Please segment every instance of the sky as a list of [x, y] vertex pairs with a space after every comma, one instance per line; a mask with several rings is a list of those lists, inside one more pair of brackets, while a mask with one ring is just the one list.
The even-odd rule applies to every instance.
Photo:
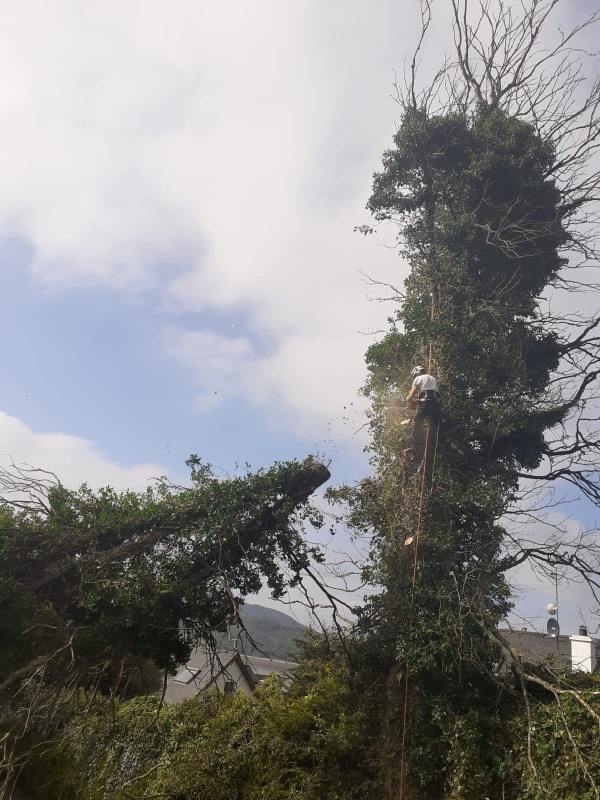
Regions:
[[227, 471], [247, 461], [256, 466], [317, 451], [332, 459], [341, 477], [359, 472], [363, 441], [353, 443], [360, 420], [346, 420], [365, 376], [363, 357], [371, 333], [384, 327], [388, 310], [370, 301], [364, 276], [401, 283], [406, 271], [391, 249], [352, 230], [366, 221], [371, 176], [393, 134], [398, 109], [392, 98], [394, 72], [403, 61], [403, 43], [413, 39], [417, 18], [407, 22], [398, 3], [382, 2], [375, 8], [354, 0], [294, 3], [278, 0], [220, 3], [198, 2], [24, 2], [0, 11], [0, 249], [3, 272], [2, 312], [4, 371], [0, 431], [7, 454], [55, 470], [64, 480], [141, 486], [153, 474], [185, 475], [184, 460], [193, 451]]
[[[0, 262], [3, 277], [0, 307], [3, 377], [0, 399], [0, 454], [56, 472], [65, 484], [141, 488], [159, 474], [183, 482], [186, 456], [196, 452], [225, 475], [247, 462], [256, 467], [314, 452], [330, 462], [334, 483], [357, 480], [366, 472], [364, 402], [357, 394], [365, 379], [364, 351], [385, 327], [392, 305], [372, 299], [381, 293], [368, 279], [401, 286], [407, 268], [393, 248], [394, 232], [364, 238], [353, 230], [370, 219], [364, 208], [383, 150], [390, 145], [399, 113], [392, 86], [415, 42], [420, 23], [417, 2], [346, 0], [231, 0], [227, 2], [143, 0], [23, 0], [0, 7]], [[437, 56], [450, 46], [447, 4], [439, 4], [430, 39]]]

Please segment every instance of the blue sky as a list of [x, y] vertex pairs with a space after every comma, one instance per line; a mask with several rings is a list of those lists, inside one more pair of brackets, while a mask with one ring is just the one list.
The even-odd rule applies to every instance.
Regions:
[[[182, 318], [157, 306], [153, 298], [123, 298], [106, 289], [76, 289], [67, 293], [34, 285], [24, 266], [28, 257], [23, 247], [8, 242], [1, 257], [10, 288], [0, 299], [2, 337], [5, 342], [4, 364], [6, 377], [3, 410], [26, 421], [36, 431], [62, 431], [94, 441], [110, 459], [126, 466], [146, 461], [159, 463], [178, 474], [185, 470], [182, 463], [191, 452], [202, 452], [216, 463], [230, 466], [245, 459], [247, 450], [262, 462], [293, 455], [294, 443], [270, 426], [258, 410], [240, 402], [227, 402], [205, 412], [197, 411], [195, 399], [196, 386], [187, 369], [165, 350], [163, 328]], [[202, 325], [220, 332], [229, 322], [208, 312], [201, 315]]]
[[[363, 355], [375, 332], [385, 327], [391, 306], [369, 300], [376, 293], [360, 273], [400, 286], [407, 272], [384, 233], [365, 239], [352, 230], [369, 219], [364, 208], [382, 152], [390, 144], [399, 110], [392, 97], [394, 73], [401, 73], [419, 28], [418, 3], [352, 0], [260, 0], [217, 3], [206, 0], [111, 0], [83, 2], [22, 0], [0, 12], [0, 261], [3, 273], [0, 321], [4, 368], [0, 406], [0, 452], [56, 472], [66, 483], [141, 488], [157, 474], [185, 480], [184, 459], [193, 451], [227, 472], [248, 461], [255, 467], [317, 451], [330, 461], [335, 482], [356, 480], [366, 471], [363, 401], [356, 394], [365, 377]], [[440, 5], [430, 36], [437, 56], [448, 46], [448, 7]]]

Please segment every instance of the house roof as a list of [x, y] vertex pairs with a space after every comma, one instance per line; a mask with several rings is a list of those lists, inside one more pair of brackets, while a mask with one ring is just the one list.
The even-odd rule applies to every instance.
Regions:
[[261, 680], [272, 674], [286, 674], [300, 665], [295, 662], [291, 662], [279, 659], [271, 659], [253, 656], [243, 656], [249, 667]]
[[560, 669], [571, 668], [571, 643], [568, 635], [560, 635], [556, 637], [551, 637], [546, 634], [533, 631], [500, 630], [499, 632], [519, 654], [524, 662], [532, 664], [539, 664], [546, 663]]
[[235, 651], [211, 651], [205, 647], [198, 647], [192, 653], [188, 662], [180, 667], [175, 676], [168, 676], [165, 697], [166, 702], [175, 702], [196, 695], [207, 688], [216, 686], [219, 678], [231, 679], [233, 673], [241, 674], [250, 692], [254, 691], [259, 684], [271, 674], [280, 674], [285, 680], [289, 675], [290, 671], [297, 667], [298, 663], [246, 655]]
[[[525, 630], [520, 631], [504, 629], [498, 629], [501, 636], [509, 642], [512, 647], [516, 649], [524, 662], [532, 664], [546, 664], [557, 669], [572, 669], [572, 646], [570, 636], [561, 634], [557, 637], [551, 637], [547, 633]], [[597, 663], [600, 664], [600, 642], [596, 640], [595, 645], [596, 649]]]

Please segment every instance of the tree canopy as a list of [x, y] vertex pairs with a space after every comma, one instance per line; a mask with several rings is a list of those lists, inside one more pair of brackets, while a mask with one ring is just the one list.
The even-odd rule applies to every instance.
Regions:
[[[185, 661], [200, 639], [211, 641], [239, 621], [238, 611], [245, 597], [267, 583], [275, 597], [299, 581], [304, 568], [321, 554], [305, 540], [304, 523], [319, 524], [319, 515], [308, 503], [310, 495], [330, 477], [327, 468], [313, 460], [283, 463], [239, 477], [220, 479], [195, 457], [191, 458], [192, 488], [176, 487], [164, 482], [142, 493], [82, 488], [73, 492], [47, 476], [5, 473], [5, 488], [27, 489], [30, 495], [4, 502], [1, 512], [0, 695], [4, 741], [18, 741], [53, 708], [59, 696], [85, 686], [120, 695], [126, 688], [133, 668], [150, 661], [159, 669], [171, 670]], [[15, 752], [5, 748], [7, 766]]]

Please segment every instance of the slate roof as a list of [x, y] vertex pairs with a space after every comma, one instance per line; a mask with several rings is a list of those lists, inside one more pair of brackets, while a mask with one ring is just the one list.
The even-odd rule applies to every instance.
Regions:
[[520, 631], [499, 629], [499, 633], [516, 649], [525, 663], [536, 664], [546, 663], [559, 669], [567, 669], [571, 667], [571, 644], [569, 636], [560, 634], [557, 638], [551, 637], [546, 634], [533, 631]]
[[[558, 669], [572, 669], [572, 654], [570, 636], [561, 634], [556, 638], [544, 633], [533, 631], [520, 631], [504, 629], [499, 629], [499, 633], [510, 642], [511, 646], [515, 648], [525, 663], [536, 664], [541, 664], [545, 663]], [[600, 642], [596, 641], [596, 663], [600, 665]]]

